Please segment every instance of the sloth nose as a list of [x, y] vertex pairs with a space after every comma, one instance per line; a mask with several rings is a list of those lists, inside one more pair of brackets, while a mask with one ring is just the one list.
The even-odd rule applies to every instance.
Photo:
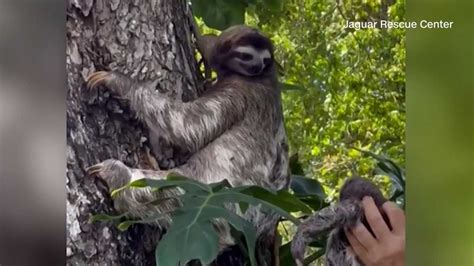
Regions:
[[251, 66], [249, 70], [250, 70], [251, 74], [259, 74], [261, 72], [262, 68], [263, 67], [259, 64]]

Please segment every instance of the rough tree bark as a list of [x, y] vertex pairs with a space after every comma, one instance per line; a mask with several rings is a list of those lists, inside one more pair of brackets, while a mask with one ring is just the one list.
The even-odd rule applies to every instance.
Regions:
[[105, 91], [87, 91], [84, 85], [85, 78], [95, 70], [114, 69], [138, 78], [161, 79], [161, 86], [173, 96], [188, 99], [196, 96], [196, 89], [199, 84], [197, 76], [197, 66], [191, 41], [190, 25], [185, 1], [168, 0], [135, 1], [117, 0], [69, 0], [66, 25], [67, 59], [66, 66], [68, 83], [67, 112], [67, 256], [69, 265], [135, 265], [154, 264], [155, 233], [153, 228], [145, 226], [135, 226], [125, 232], [119, 232], [112, 223], [97, 223], [91, 224], [87, 221], [92, 213], [113, 213], [111, 202], [106, 189], [98, 180], [85, 176], [85, 168], [106, 159], [112, 158], [123, 160], [128, 166], [152, 169], [155, 165], [149, 163], [147, 154], [149, 153], [148, 132], [133, 116], [125, 104], [113, 98]]
[[[118, 231], [113, 223], [88, 223], [91, 214], [104, 213], [113, 213], [111, 201], [106, 188], [98, 179], [84, 176], [87, 167], [109, 158], [119, 159], [131, 167], [153, 169], [157, 166], [149, 156], [151, 148], [148, 133], [145, 127], [135, 119], [126, 104], [114, 98], [106, 91], [87, 91], [84, 82], [87, 76], [97, 70], [116, 70], [139, 79], [160, 79], [160, 85], [170, 96], [188, 100], [198, 96], [198, 88], [202, 88], [202, 79], [198, 73], [191, 36], [189, 14], [185, 0], [152, 0], [148, 1], [130, 0], [69, 0], [67, 9], [66, 32], [66, 64], [68, 93], [67, 98], [67, 245], [66, 249], [68, 265], [154, 265], [154, 254], [157, 233], [152, 226], [135, 225], [124, 232]], [[244, 259], [241, 251], [233, 249], [221, 255], [215, 264], [224, 265], [241, 265]]]

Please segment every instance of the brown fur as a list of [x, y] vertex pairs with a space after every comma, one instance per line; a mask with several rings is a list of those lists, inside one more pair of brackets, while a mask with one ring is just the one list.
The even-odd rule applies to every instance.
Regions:
[[344, 229], [352, 227], [359, 222], [363, 222], [368, 229], [372, 232], [368, 224], [365, 219], [364, 212], [361, 201], [366, 196], [371, 196], [382, 213], [387, 224], [389, 224], [386, 216], [380, 207], [387, 201], [380, 191], [373, 183], [366, 179], [356, 177], [346, 181], [341, 189], [339, 201], [338, 203], [320, 210], [301, 224], [299, 226], [292, 242], [291, 251], [293, 256], [296, 261], [298, 266], [302, 265], [303, 260], [306, 247], [310, 242], [329, 233], [326, 248], [326, 266], [363, 266], [353, 253], [348, 251], [349, 244], [344, 233]]
[[[270, 64], [261, 75], [249, 77], [230, 71], [226, 66], [226, 62], [232, 54], [232, 49], [238, 45], [246, 44], [259, 46], [273, 52], [270, 40], [255, 30], [245, 26], [235, 26], [225, 31], [215, 39], [215, 45], [211, 54], [211, 62], [218, 75], [218, 81], [202, 96], [189, 102], [176, 101], [154, 90], [158, 82], [142, 82], [133, 80], [117, 72], [97, 72], [88, 79], [89, 88], [103, 85], [120, 97], [128, 100], [131, 108], [148, 127], [154, 136], [158, 136], [156, 143], [169, 145], [175, 152], [160, 155], [161, 147], [155, 147], [155, 153], [160, 161], [170, 155], [186, 155], [184, 159], [170, 170], [205, 183], [217, 182], [226, 179], [233, 185], [258, 185], [273, 189], [282, 189], [288, 185], [288, 148], [282, 113], [280, 90], [278, 86], [274, 64]], [[132, 169], [114, 160], [108, 160], [93, 168], [93, 172], [103, 177], [111, 189], [117, 188], [117, 184], [125, 184], [134, 178], [143, 177], [164, 178], [167, 172], [152, 172], [148, 170]], [[144, 213], [154, 213], [168, 211], [171, 206], [169, 201], [149, 209], [138, 207], [144, 199], [151, 200], [164, 195], [144, 190], [129, 190], [120, 194], [115, 201], [123, 211], [130, 211], [132, 216], [143, 217]], [[263, 214], [258, 207], [250, 207], [244, 216], [254, 223], [260, 236], [265, 235], [261, 243], [272, 242], [278, 217], [274, 214]], [[226, 223], [215, 223], [221, 237], [221, 247], [231, 244], [229, 228]], [[156, 222], [161, 226], [168, 226], [168, 219]]]

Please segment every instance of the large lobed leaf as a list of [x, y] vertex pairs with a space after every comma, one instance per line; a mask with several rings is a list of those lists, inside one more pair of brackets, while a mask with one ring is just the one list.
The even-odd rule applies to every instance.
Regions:
[[[173, 212], [172, 216], [173, 222], [160, 242], [156, 250], [156, 262], [160, 265], [177, 265], [184, 264], [192, 260], [198, 260], [205, 264], [212, 262], [218, 255], [219, 238], [213, 224], [218, 218], [224, 219], [235, 229], [239, 231], [244, 235], [249, 259], [251, 265], [256, 265], [255, 253], [256, 237], [256, 230], [252, 224], [225, 207], [229, 203], [236, 203], [241, 205], [258, 205], [265, 210], [276, 213], [298, 225], [299, 220], [289, 213], [296, 212], [311, 213], [311, 209], [294, 195], [286, 191], [273, 191], [257, 186], [250, 186], [232, 187], [227, 180], [211, 184], [205, 184], [186, 177], [174, 174], [170, 174], [165, 180], [151, 179], [144, 179], [136, 180], [127, 185], [112, 192], [115, 195], [123, 189], [150, 187], [155, 190], [171, 188], [180, 188], [184, 193], [177, 197], [183, 205]], [[126, 221], [119, 224], [119, 229], [124, 230], [134, 223], [145, 223], [161, 218], [160, 213], [156, 216], [137, 221]], [[102, 216], [95, 218], [99, 220], [118, 219], [122, 216]]]

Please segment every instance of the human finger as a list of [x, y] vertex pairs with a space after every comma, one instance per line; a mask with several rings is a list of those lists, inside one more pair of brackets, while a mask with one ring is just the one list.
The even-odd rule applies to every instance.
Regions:
[[348, 240], [354, 253], [363, 261], [367, 261], [366, 260], [368, 256], [368, 252], [367, 250], [357, 239], [350, 231], [350, 230], [345, 229], [345, 233]]
[[405, 215], [403, 210], [394, 203], [389, 201], [388, 201], [382, 205], [383, 210], [384, 210], [388, 217], [394, 233], [399, 234], [405, 234]]
[[363, 198], [362, 203], [364, 210], [365, 216], [369, 224], [377, 239], [381, 239], [388, 235], [390, 231], [379, 210], [374, 201], [372, 197], [367, 196]]
[[365, 226], [364, 224], [359, 222], [355, 227], [351, 228], [351, 232], [354, 237], [358, 240], [365, 249], [370, 250], [378, 244], [377, 240], [376, 240]]

